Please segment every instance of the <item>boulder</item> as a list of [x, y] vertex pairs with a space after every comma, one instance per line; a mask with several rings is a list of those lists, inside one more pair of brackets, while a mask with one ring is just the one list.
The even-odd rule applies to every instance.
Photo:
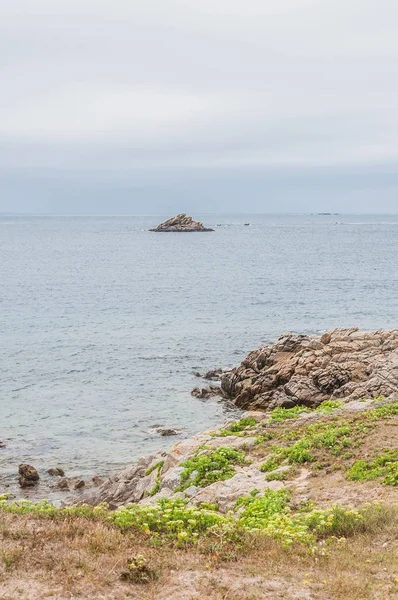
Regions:
[[26, 464], [20, 464], [19, 467], [19, 472], [20, 476], [19, 479], [19, 483], [21, 487], [31, 487], [37, 484], [39, 480], [39, 475], [37, 471], [33, 466]]
[[155, 232], [207, 232], [214, 231], [213, 229], [204, 227], [202, 222], [193, 221], [192, 217], [186, 215], [185, 213], [182, 213], [162, 223], [155, 228], [149, 230]]
[[63, 469], [59, 468], [51, 468], [46, 472], [51, 476], [65, 477], [64, 476], [65, 474]]
[[247, 410], [271, 410], [277, 407], [291, 408], [296, 405], [315, 407], [325, 400], [332, 399], [342, 399], [346, 401], [390, 395], [398, 389], [398, 329], [387, 331], [361, 332], [356, 328], [349, 329], [337, 329], [318, 336], [287, 334], [282, 336], [272, 345], [267, 345], [249, 353], [239, 366], [221, 375], [221, 386], [224, 396], [228, 397], [240, 408]]

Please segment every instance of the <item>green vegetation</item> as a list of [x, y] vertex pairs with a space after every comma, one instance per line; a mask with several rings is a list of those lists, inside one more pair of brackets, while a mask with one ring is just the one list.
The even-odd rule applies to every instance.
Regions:
[[164, 465], [164, 461], [160, 461], [146, 471], [145, 475], [148, 476], [154, 471], [157, 470], [157, 475], [155, 484], [151, 491], [149, 492], [148, 496], [153, 496], [160, 491], [161, 483], [160, 476], [161, 478], [161, 471]]
[[332, 401], [330, 400], [325, 401], [313, 411], [304, 406], [296, 406], [290, 409], [282, 408], [276, 408], [271, 413], [269, 424], [280, 423], [292, 419], [296, 419], [303, 414], [308, 414], [313, 412], [325, 415], [331, 415], [336, 410], [340, 409], [345, 404], [340, 400]]
[[[390, 418], [398, 414], [398, 401], [377, 408], [366, 411], [350, 419], [339, 418], [332, 422], [325, 422], [319, 421], [314, 424], [306, 425], [288, 432], [279, 434], [278, 438], [282, 445], [272, 447], [268, 458], [261, 467], [261, 471], [268, 473], [273, 471], [284, 463], [295, 464], [314, 463], [314, 467], [321, 465], [323, 461], [317, 462], [326, 455], [348, 459], [352, 455], [346, 449], [358, 447], [368, 433], [374, 426], [373, 422]], [[394, 463], [384, 467], [385, 470], [381, 476], [388, 477], [388, 485], [395, 485], [395, 462], [390, 459], [388, 463]], [[323, 402], [317, 410], [326, 414], [340, 407], [340, 401]], [[363, 461], [359, 461], [360, 465], [355, 468], [351, 477], [362, 477], [358, 474], [364, 471]], [[366, 469], [371, 472], [382, 465], [376, 464]], [[368, 474], [368, 478], [377, 478], [378, 474], [373, 477]]]
[[273, 471], [267, 474], [265, 478], [268, 481], [284, 481], [289, 480], [293, 478], [296, 472], [296, 471], [295, 467], [289, 467], [291, 468], [287, 468], [282, 471], [278, 472], [273, 472]]
[[232, 424], [229, 429], [221, 429], [220, 435], [224, 437], [233, 435], [235, 436], [240, 434], [246, 430], [250, 430], [251, 428], [255, 427], [257, 423], [255, 418], [244, 418]]
[[[398, 402], [393, 402], [369, 411], [366, 411], [365, 415], [366, 414], [369, 420], [377, 420], [391, 417], [398, 414]], [[378, 398], [377, 401], [383, 400], [383, 398]]]
[[[154, 505], [132, 505], [121, 507], [111, 512], [106, 505], [95, 507], [84, 506], [57, 508], [45, 501], [33, 504], [27, 501], [9, 503], [6, 498], [0, 499], [0, 512], [31, 515], [44, 519], [56, 519], [67, 521], [75, 517], [106, 522], [124, 531], [141, 531], [159, 544], [169, 542], [181, 546], [197, 543], [201, 536], [215, 536], [217, 540], [234, 541], [242, 540], [245, 534], [258, 534], [275, 539], [287, 546], [298, 543], [313, 547], [318, 539], [326, 537], [351, 535], [357, 532], [365, 531], [383, 518], [385, 509], [377, 505], [369, 505], [361, 510], [350, 510], [336, 506], [329, 509], [320, 509], [310, 503], [299, 509], [293, 510], [290, 504], [290, 494], [286, 489], [276, 492], [269, 490], [262, 495], [255, 491], [248, 497], [239, 499], [233, 512], [223, 515], [215, 510], [188, 506], [187, 501], [179, 499], [174, 500], [162, 499]], [[145, 577], [150, 574], [145, 569], [145, 562], [137, 557], [129, 562], [126, 578]]]
[[304, 413], [308, 413], [312, 411], [304, 406], [296, 406], [290, 409], [282, 408], [277, 408], [272, 411], [270, 416], [269, 425], [276, 423], [284, 422], [286, 420], [295, 419]]
[[342, 421], [338, 423], [319, 423], [308, 426], [301, 438], [290, 446], [284, 447], [273, 447], [270, 458], [261, 466], [261, 471], [266, 472], [273, 471], [286, 460], [290, 464], [301, 464], [315, 461], [315, 456], [313, 451], [317, 449], [323, 449], [329, 451], [337, 457], [343, 449], [349, 447], [351, 443], [350, 437], [351, 429], [346, 421]]
[[134, 557], [133, 557], [127, 561], [127, 566], [126, 570], [121, 573], [121, 579], [127, 581], [137, 584], [147, 584], [159, 578], [155, 570], [152, 569], [148, 566], [146, 558], [140, 554]]
[[244, 452], [240, 452], [229, 448], [222, 447], [212, 452], [198, 454], [181, 464], [185, 469], [181, 475], [181, 481], [180, 492], [192, 485], [200, 487], [205, 487], [216, 481], [222, 481], [231, 478], [234, 474], [234, 465], [240, 464], [244, 464], [246, 461]]
[[349, 470], [347, 476], [349, 480], [354, 481], [374, 480], [376, 479], [383, 478], [382, 483], [386, 485], [398, 486], [398, 450], [391, 450], [371, 461], [358, 460]]
[[321, 413], [325, 415], [331, 415], [335, 411], [342, 408], [345, 404], [340, 400], [333, 401], [331, 400], [326, 400], [319, 406], [315, 409], [315, 412]]
[[157, 470], [161, 470], [164, 465], [164, 461], [160, 461], [154, 465], [147, 470], [145, 474], [147, 476], [148, 476], [154, 471], [157, 469]]

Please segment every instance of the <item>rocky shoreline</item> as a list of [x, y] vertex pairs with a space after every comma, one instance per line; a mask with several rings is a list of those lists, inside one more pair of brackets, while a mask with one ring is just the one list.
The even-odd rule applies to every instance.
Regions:
[[94, 505], [106, 502], [115, 507], [128, 503], [152, 503], [163, 498], [187, 498], [192, 504], [215, 503], [222, 512], [229, 510], [239, 497], [256, 489], [260, 491], [281, 489], [284, 485], [279, 479], [267, 481], [260, 469], [263, 456], [251, 455], [248, 464], [237, 464], [233, 470], [233, 476], [215, 481], [203, 487], [197, 484], [197, 468], [186, 479], [187, 463], [201, 464], [200, 458], [209, 456], [218, 459], [217, 451], [228, 449], [235, 453], [256, 451], [259, 437], [272, 435], [272, 410], [298, 410], [298, 424], [322, 420], [324, 416], [322, 410], [323, 403], [331, 402], [339, 416], [343, 411], [348, 415], [369, 410], [380, 402], [396, 402], [398, 386], [398, 330], [368, 333], [360, 332], [356, 329], [338, 329], [319, 336], [298, 336], [290, 334], [283, 336], [274, 344], [250, 353], [240, 366], [227, 372], [214, 372], [213, 380], [220, 376], [221, 386], [218, 390], [238, 406], [248, 410], [243, 416], [243, 427], [228, 423], [222, 428], [202, 433], [173, 445], [168, 452], [160, 452], [141, 458], [137, 463], [105, 481], [100, 487], [83, 495], [81, 501]]
[[[330, 331], [320, 336], [311, 336], [288, 334], [281, 336], [276, 342], [249, 353], [239, 366], [228, 371], [217, 369], [206, 373], [203, 377], [198, 373], [193, 374], [212, 383], [209, 387], [193, 389], [193, 395], [203, 399], [218, 394], [244, 411], [242, 422], [250, 425], [242, 427], [230, 422], [221, 427], [178, 442], [168, 450], [142, 457], [138, 462], [104, 481], [98, 477], [86, 482], [78, 477], [68, 478], [59, 468], [47, 471], [54, 483], [50, 487], [60, 493], [64, 504], [83, 502], [94, 505], [106, 502], [115, 507], [128, 503], [151, 503], [163, 498], [185, 498], [194, 504], [205, 502], [215, 503], [223, 510], [228, 510], [238, 497], [254, 490], [281, 489], [281, 481], [266, 481], [261, 471], [258, 457], [250, 459], [250, 464], [236, 464], [233, 470], [233, 476], [202, 487], [195, 484], [196, 472], [185, 482], [186, 462], [217, 453], [220, 449], [249, 453], [256, 448], [258, 437], [268, 433], [273, 410], [298, 410], [299, 422], [322, 417], [316, 410], [327, 401], [342, 403], [338, 411], [365, 411], [382, 397], [395, 401], [398, 388], [398, 330], [366, 332], [353, 328]], [[34, 498], [34, 488], [39, 479], [36, 470], [30, 465], [20, 465], [20, 486], [30, 488], [29, 496]], [[181, 434], [181, 430], [157, 427], [156, 433], [162, 436]]]
[[357, 327], [349, 329], [337, 329], [318, 336], [286, 334], [282, 336], [272, 345], [266, 345], [248, 354], [239, 367], [221, 374], [221, 389], [224, 396], [230, 399], [238, 407], [245, 410], [271, 410], [278, 407], [291, 408], [297, 405], [303, 405], [314, 408], [325, 400], [338, 398], [346, 401], [390, 395], [398, 390], [398, 329], [388, 331], [360, 332]]

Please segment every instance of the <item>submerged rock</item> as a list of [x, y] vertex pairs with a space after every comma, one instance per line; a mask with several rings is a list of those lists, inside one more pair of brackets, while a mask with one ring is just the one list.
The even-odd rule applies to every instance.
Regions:
[[19, 483], [21, 487], [31, 487], [37, 484], [39, 480], [39, 475], [37, 471], [33, 466], [26, 464], [20, 464], [19, 467], [19, 472], [20, 476], [19, 479]]
[[85, 487], [86, 485], [85, 481], [81, 479], [77, 478], [62, 478], [55, 484], [55, 489], [62, 491], [68, 491], [79, 490]]
[[182, 430], [180, 429], [168, 428], [161, 428], [161, 427], [156, 429], [156, 432], [163, 437], [174, 436], [178, 435], [182, 433]]
[[204, 227], [203, 224], [204, 223], [193, 221], [192, 217], [188, 216], [184, 213], [182, 213], [166, 221], [155, 228], [150, 230], [154, 232], [203, 232], [214, 231], [213, 229]]
[[207, 372], [203, 377], [204, 379], [214, 381], [219, 381], [223, 371], [221, 370], [223, 369], [215, 369]]
[[315, 407], [325, 400], [332, 399], [354, 400], [362, 398], [372, 398], [389, 395], [398, 389], [398, 329], [389, 331], [378, 331], [370, 333], [359, 332], [357, 328], [333, 330], [321, 336], [311, 336], [288, 334], [282, 336], [271, 346], [266, 345], [250, 353], [242, 362], [240, 366], [224, 373], [221, 378], [221, 387], [225, 396], [229, 397], [241, 409], [270, 410], [276, 407], [290, 408], [296, 405]]
[[204, 399], [219, 395], [223, 395], [223, 393], [220, 387], [216, 386], [208, 386], [208, 387], [200, 389], [201, 388], [196, 387], [191, 391], [191, 395], [198, 398], [202, 398]]
[[51, 476], [65, 477], [64, 476], [65, 474], [63, 469], [59, 468], [51, 468], [46, 472]]

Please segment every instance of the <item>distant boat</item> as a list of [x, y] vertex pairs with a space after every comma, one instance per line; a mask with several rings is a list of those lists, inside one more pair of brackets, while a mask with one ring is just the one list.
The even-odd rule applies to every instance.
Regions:
[[248, 226], [251, 224], [249, 223], [245, 223], [244, 226]]

